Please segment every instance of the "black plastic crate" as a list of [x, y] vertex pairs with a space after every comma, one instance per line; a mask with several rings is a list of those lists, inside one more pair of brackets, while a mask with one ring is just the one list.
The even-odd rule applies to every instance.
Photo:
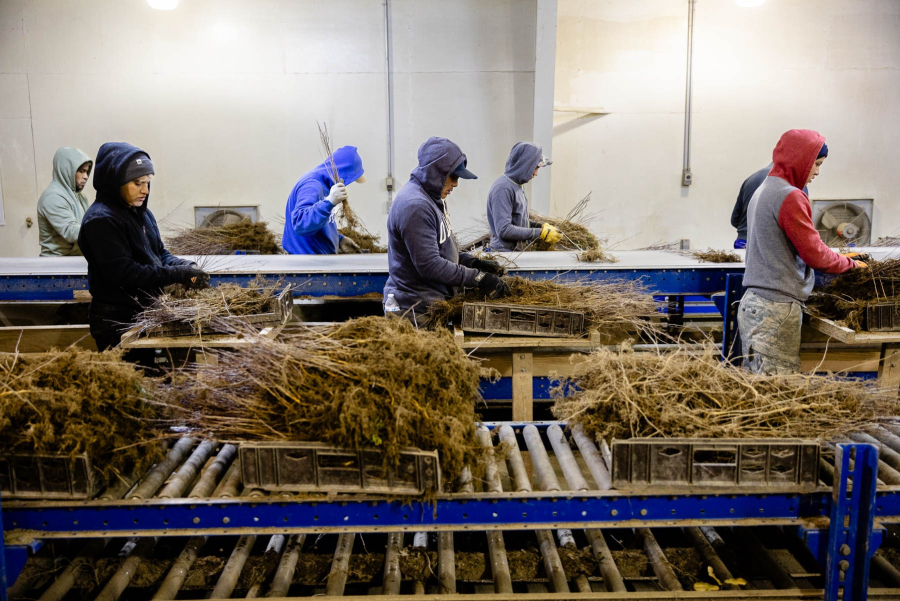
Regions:
[[101, 483], [94, 473], [89, 457], [85, 454], [73, 456], [19, 454], [0, 457], [0, 494], [5, 499], [77, 500], [90, 499], [99, 491]]
[[464, 331], [515, 335], [549, 337], [578, 337], [583, 334], [584, 324], [584, 313], [564, 309], [519, 305], [479, 303], [464, 303], [461, 327]]

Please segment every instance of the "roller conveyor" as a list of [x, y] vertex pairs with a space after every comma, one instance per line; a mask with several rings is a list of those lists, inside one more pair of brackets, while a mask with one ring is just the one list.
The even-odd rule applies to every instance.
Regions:
[[[513, 594], [566, 594], [566, 598], [646, 598], [691, 589], [694, 581], [714, 582], [704, 571], [708, 565], [719, 580], [744, 577], [749, 583], [741, 598], [823, 598], [830, 561], [859, 561], [853, 540], [863, 540], [873, 551], [886, 538], [866, 580], [873, 598], [900, 584], [900, 549], [893, 528], [900, 520], [900, 488], [880, 482], [872, 500], [876, 527], [854, 527], [864, 505], [865, 481], [875, 475], [876, 446], [855, 443], [823, 456], [819, 486], [807, 492], [759, 488], [652, 490], [637, 493], [613, 490], [604, 448], [555, 424], [502, 423], [478, 434], [482, 445], [511, 444], [509, 451], [498, 449], [482, 478], [471, 479], [459, 493], [441, 495], [429, 502], [390, 500], [373, 496], [274, 494], [241, 486], [234, 445], [183, 439], [170, 450], [168, 459], [125, 489], [106, 491], [90, 502], [5, 502], [2, 517], [12, 554], [30, 546], [37, 551], [12, 591], [59, 599], [59, 589], [78, 590], [78, 597], [110, 600], [249, 596], [434, 595], [452, 591], [477, 598], [505, 599]], [[845, 528], [839, 528], [837, 550], [848, 544], [849, 554], [831, 557], [828, 525], [835, 508], [829, 483], [848, 484], [860, 494]], [[46, 561], [71, 561], [77, 568], [47, 579]], [[101, 562], [105, 569], [87, 582], [77, 566]], [[897, 443], [893, 432], [883, 431], [873, 440], [885, 450]], [[700, 571], [685, 573], [685, 553]], [[707, 599], [732, 594], [724, 592], [701, 593]], [[852, 449], [856, 459], [852, 466], [844, 451]]]

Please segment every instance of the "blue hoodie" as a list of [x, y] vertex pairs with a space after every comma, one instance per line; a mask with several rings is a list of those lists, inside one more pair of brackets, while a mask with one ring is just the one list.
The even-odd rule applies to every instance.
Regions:
[[[327, 165], [331, 161], [327, 160], [306, 174], [296, 183], [287, 200], [282, 245], [288, 254], [336, 254], [340, 240], [344, 237], [339, 234], [333, 213], [334, 205], [325, 199], [334, 184]], [[345, 146], [334, 151], [333, 158], [339, 175], [343, 182], [348, 184], [355, 181], [364, 174], [362, 162], [355, 146]]]
[[400, 190], [391, 208], [388, 219], [388, 249], [389, 275], [384, 291], [385, 302], [389, 294], [393, 294], [403, 312], [413, 307], [416, 314], [424, 313], [432, 302], [449, 298], [455, 294], [455, 287], [476, 285], [475, 278], [480, 271], [469, 266], [475, 259], [466, 253], [460, 254], [440, 192], [448, 175], [467, 159], [458, 146], [446, 138], [430, 137], [418, 150], [418, 166], [411, 174], [409, 182]]
[[495, 181], [490, 190], [487, 202], [487, 216], [491, 234], [490, 249], [494, 251], [505, 251], [522, 250], [527, 243], [539, 237], [542, 229], [531, 227], [528, 202], [523, 187], [532, 177], [534, 171], [543, 158], [542, 147], [521, 141], [513, 146], [507, 161], [504, 174]]

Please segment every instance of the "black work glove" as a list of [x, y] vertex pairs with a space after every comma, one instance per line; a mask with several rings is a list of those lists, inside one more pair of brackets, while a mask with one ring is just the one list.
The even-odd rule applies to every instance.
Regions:
[[471, 266], [471, 267], [483, 272], [500, 276], [506, 275], [506, 270], [499, 262], [492, 260], [485, 260], [475, 258]]
[[487, 299], [492, 299], [505, 297], [510, 295], [511, 291], [508, 285], [501, 278], [494, 274], [482, 272], [476, 278], [477, 286], [480, 293]]
[[210, 277], [208, 273], [194, 266], [185, 266], [180, 269], [181, 273], [181, 283], [187, 288], [195, 288], [199, 289], [207, 287]]

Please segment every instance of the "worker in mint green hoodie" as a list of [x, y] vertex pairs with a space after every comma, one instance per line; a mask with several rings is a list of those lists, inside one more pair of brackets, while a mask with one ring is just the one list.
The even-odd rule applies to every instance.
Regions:
[[81, 150], [71, 147], [61, 147], [55, 154], [53, 160], [53, 179], [38, 201], [38, 217], [41, 251], [41, 256], [61, 256], [82, 255], [77, 242], [82, 220], [90, 202], [82, 192], [87, 182], [94, 162]]

